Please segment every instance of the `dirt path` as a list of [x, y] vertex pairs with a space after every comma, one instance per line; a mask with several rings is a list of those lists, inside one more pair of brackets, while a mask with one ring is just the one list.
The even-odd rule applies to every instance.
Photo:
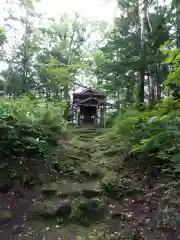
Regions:
[[23, 197], [20, 197], [16, 194], [14, 194], [14, 191], [11, 191], [5, 194], [0, 194], [0, 208], [1, 214], [5, 214], [6, 215], [10, 214], [9, 218], [8, 220], [6, 216], [5, 219], [1, 219], [0, 223], [0, 239], [18, 239], [19, 234], [25, 231], [25, 219], [26, 212], [29, 207], [32, 203], [34, 197], [31, 192], [26, 192]]
[[29, 208], [34, 201], [35, 200], [39, 200], [41, 197], [37, 191], [30, 191], [28, 192], [22, 191], [20, 196], [13, 190], [5, 194], [0, 194], [0, 213], [6, 215], [6, 218], [0, 220], [0, 240], [26, 240], [30, 239], [43, 240], [60, 240], [58, 239], [65, 240], [67, 239], [72, 240], [76, 240], [76, 235], [72, 230], [71, 234], [67, 229], [63, 230], [59, 230], [56, 226], [54, 222], [49, 222], [46, 224], [40, 222], [34, 221], [36, 222], [30, 222], [26, 220], [27, 213]]
[[[172, 210], [172, 201], [166, 203], [162, 208], [166, 207], [165, 215], [160, 217], [157, 213], [159, 212], [160, 206], [163, 203], [162, 198], [167, 184], [162, 185], [163, 180], [157, 179], [154, 183], [154, 185], [149, 188], [144, 189], [144, 194], [137, 196], [125, 198], [121, 200], [106, 199], [106, 216], [98, 223], [103, 225], [106, 233], [103, 235], [105, 240], [127, 240], [136, 239], [140, 240], [143, 239], [152, 240], [156, 239], [163, 240], [176, 240], [180, 239], [180, 226], [174, 222], [175, 217], [174, 213], [180, 214], [179, 203], [175, 206], [174, 210]], [[82, 235], [82, 231], [92, 233], [92, 228], [85, 228], [79, 225], [73, 224], [71, 223], [63, 226], [57, 225], [55, 221], [46, 221], [48, 222], [34, 221], [30, 222], [26, 220], [27, 211], [35, 199], [39, 201], [42, 197], [37, 190], [21, 193], [21, 196], [13, 191], [5, 194], [0, 194], [0, 204], [1, 202], [0, 211], [3, 212], [8, 212], [12, 214], [12, 217], [6, 221], [0, 221], [0, 239], [5, 240], [26, 240], [30, 239], [43, 240], [76, 240], [78, 235]], [[133, 231], [136, 235], [137, 238], [132, 238]], [[159, 227], [157, 224], [158, 219], [160, 222]], [[98, 224], [96, 224], [94, 229], [98, 228]], [[88, 238], [81, 238], [82, 240], [86, 240]], [[167, 209], [171, 209], [170, 214]]]
[[[33, 190], [28, 191], [13, 189], [7, 193], [0, 193], [0, 240], [28, 240], [32, 239], [39, 240], [176, 240], [180, 239], [180, 181], [171, 179], [161, 178], [151, 176], [148, 182], [139, 173], [131, 171], [127, 173], [126, 177], [132, 186], [136, 185], [140, 188], [141, 192], [130, 196], [124, 196], [118, 199], [112, 198], [105, 196], [101, 188], [101, 193], [97, 198], [103, 202], [105, 208], [103, 218], [101, 215], [99, 220], [93, 222], [89, 227], [83, 227], [80, 223], [69, 221], [65, 224], [57, 224], [57, 219], [45, 220], [27, 220], [27, 214], [31, 205], [36, 201], [44, 202], [44, 196], [39, 185]], [[83, 163], [88, 163], [92, 168], [92, 162], [88, 157], [99, 159], [98, 150], [90, 151], [90, 139], [85, 140], [86, 132], [80, 136], [85, 141], [81, 143], [84, 150]], [[78, 192], [78, 186], [82, 183], [72, 182], [78, 180], [70, 175], [64, 185], [61, 184], [57, 186], [58, 191], [64, 191], [64, 195], [72, 196], [74, 192]], [[86, 193], [91, 193], [97, 189], [88, 185], [92, 180], [92, 174], [97, 173], [97, 169], [89, 169], [86, 164], [83, 172], [91, 171], [91, 178], [87, 178]], [[52, 185], [57, 185], [58, 181], [62, 182], [62, 179], [57, 179]], [[98, 182], [97, 175], [93, 180]], [[75, 151], [76, 145], [79, 142], [75, 140]], [[106, 156], [110, 162], [110, 157]], [[75, 152], [71, 150], [71, 154]]]

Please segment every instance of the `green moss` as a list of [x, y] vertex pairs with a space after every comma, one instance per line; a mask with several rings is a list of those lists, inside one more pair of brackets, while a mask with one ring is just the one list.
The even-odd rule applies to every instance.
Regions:
[[3, 221], [9, 221], [12, 217], [12, 216], [11, 212], [7, 211], [0, 211], [0, 222]]
[[100, 220], [104, 215], [104, 204], [102, 200], [97, 198], [94, 198], [89, 200], [85, 198], [81, 197], [74, 200], [72, 206], [72, 214], [71, 219], [76, 222], [81, 224], [82, 225], [87, 226], [91, 224], [96, 221]]
[[115, 199], [119, 199], [126, 196], [130, 196], [132, 195], [140, 192], [140, 189], [133, 185], [133, 183], [125, 181], [123, 181], [123, 179], [119, 178], [121, 177], [117, 175], [113, 172], [108, 172], [106, 176], [101, 180], [101, 185], [103, 190], [106, 195], [110, 197]]

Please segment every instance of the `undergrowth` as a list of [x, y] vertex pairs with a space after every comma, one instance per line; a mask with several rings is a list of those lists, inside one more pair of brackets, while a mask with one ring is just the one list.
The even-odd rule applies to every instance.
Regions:
[[130, 156], [133, 156], [135, 160], [136, 158], [142, 165], [142, 161], [139, 160], [142, 159], [145, 164], [152, 164], [154, 159], [156, 160], [156, 164], [166, 164], [173, 161], [180, 162], [180, 102], [172, 98], [163, 99], [163, 100], [155, 106], [153, 110], [138, 111], [129, 109], [125, 113], [121, 113], [117, 116], [112, 124], [112, 127], [107, 130], [106, 133], [97, 139], [96, 140], [100, 146], [106, 145], [110, 146], [108, 150], [109, 152], [114, 147], [119, 154], [125, 153]]
[[17, 99], [9, 100], [5, 98], [0, 98], [0, 128], [1, 132], [0, 139], [1, 163], [0, 164], [1, 172], [3, 172], [3, 176], [1, 180], [1, 185], [8, 180], [19, 177], [20, 173], [24, 174], [28, 172], [28, 165], [37, 165], [42, 162], [46, 165], [51, 158], [49, 154], [53, 153], [53, 149], [57, 146], [60, 134], [64, 132], [66, 128], [66, 123], [63, 118], [64, 105], [59, 103], [49, 103], [39, 102], [38, 100], [34, 100], [26, 96]]

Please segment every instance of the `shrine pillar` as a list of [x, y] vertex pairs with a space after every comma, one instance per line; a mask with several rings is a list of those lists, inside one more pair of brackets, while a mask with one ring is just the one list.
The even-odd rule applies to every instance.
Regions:
[[103, 109], [101, 104], [100, 106], [100, 126], [104, 125], [103, 124]]
[[105, 127], [105, 106], [103, 105], [101, 105], [100, 110], [100, 125], [104, 127]]
[[80, 126], [78, 125], [81, 123], [79, 122], [80, 118], [80, 108], [81, 107], [77, 106], [76, 115], [76, 125]]
[[103, 109], [103, 126], [105, 129], [106, 125], [105, 127], [106, 123], [106, 106], [104, 104]]
[[98, 105], [97, 110], [97, 124], [100, 125], [101, 119], [100, 107]]

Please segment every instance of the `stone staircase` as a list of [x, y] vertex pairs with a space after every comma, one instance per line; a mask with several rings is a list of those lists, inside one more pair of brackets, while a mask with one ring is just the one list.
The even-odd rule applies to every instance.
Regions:
[[77, 136], [79, 140], [90, 141], [94, 139], [96, 137], [102, 134], [104, 129], [100, 128], [95, 128], [91, 127], [87, 128], [88, 127], [84, 128], [86, 127], [83, 128], [77, 127], [73, 130], [73, 133]]
[[[88, 239], [83, 235], [92, 233], [92, 228], [98, 231], [102, 227], [102, 232], [104, 232], [105, 222], [112, 218], [112, 215], [110, 207], [112, 205], [105, 197], [104, 189], [101, 180], [104, 176], [102, 170], [99, 166], [100, 157], [98, 157], [99, 150], [96, 143], [96, 139], [103, 134], [104, 129], [92, 128], [80, 128], [77, 127], [72, 129], [71, 134], [72, 138], [67, 141], [69, 142], [62, 142], [59, 144], [64, 144], [64, 147], [66, 154], [67, 163], [69, 164], [67, 174], [63, 174], [61, 177], [54, 181], [46, 184], [41, 188], [39, 195], [40, 200], [38, 199], [32, 203], [27, 214], [27, 218], [30, 224], [37, 221], [37, 225], [38, 227], [39, 221], [35, 219], [41, 219], [41, 223], [43, 228], [50, 222], [52, 223], [48, 232], [49, 236], [46, 239], [51, 240], [60, 239], [64, 240], [71, 239], [69, 240], [79, 239], [84, 240]], [[39, 227], [36, 228], [35, 224], [33, 227], [35, 235], [39, 231]], [[107, 237], [103, 237], [103, 239], [109, 239], [108, 235]], [[62, 158], [60, 164], [62, 168]], [[66, 226], [68, 226], [68, 231], [66, 231]], [[57, 225], [57, 229], [53, 227]], [[78, 237], [82, 235], [82, 239]]]

